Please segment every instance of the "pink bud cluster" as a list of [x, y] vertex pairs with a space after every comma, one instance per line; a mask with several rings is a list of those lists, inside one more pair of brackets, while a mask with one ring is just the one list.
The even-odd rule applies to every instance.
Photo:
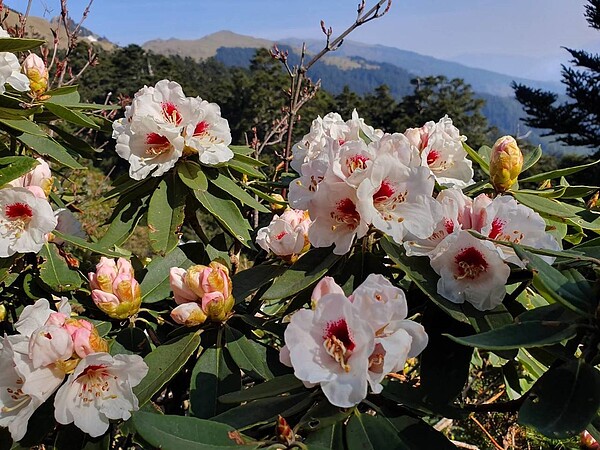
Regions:
[[89, 273], [90, 286], [92, 290], [92, 298], [96, 306], [112, 318], [119, 319], [124, 319], [135, 315], [139, 310], [141, 303], [141, 290], [139, 284], [135, 278], [133, 267], [130, 262], [123, 258], [119, 258], [116, 263], [113, 259], [102, 257], [96, 268], [96, 272]]

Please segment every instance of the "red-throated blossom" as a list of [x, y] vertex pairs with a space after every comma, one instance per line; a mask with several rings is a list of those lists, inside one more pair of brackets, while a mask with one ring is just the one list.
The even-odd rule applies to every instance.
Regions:
[[308, 232], [311, 222], [310, 218], [307, 211], [288, 209], [283, 214], [274, 216], [269, 225], [258, 230], [256, 240], [257, 244], [266, 251], [269, 251], [288, 262], [295, 262], [299, 255], [309, 250], [310, 245], [308, 237]]

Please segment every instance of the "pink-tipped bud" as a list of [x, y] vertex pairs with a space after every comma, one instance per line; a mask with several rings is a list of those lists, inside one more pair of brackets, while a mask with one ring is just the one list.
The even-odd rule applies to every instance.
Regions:
[[138, 312], [141, 305], [141, 290], [138, 282], [134, 277], [134, 271], [130, 262], [123, 258], [119, 258], [116, 263], [110, 259], [102, 257], [100, 262], [96, 267], [96, 272], [89, 274], [91, 289], [92, 287], [92, 298], [96, 306], [112, 318], [119, 319], [124, 319], [130, 317]]
[[194, 302], [190, 302], [179, 305], [171, 311], [171, 318], [177, 323], [189, 327], [197, 326], [202, 324], [206, 321], [207, 317], [199, 304]]
[[308, 237], [308, 230], [312, 222], [311, 221], [307, 211], [291, 209], [287, 209], [279, 216], [275, 215], [269, 225], [258, 230], [256, 241], [260, 247], [280, 257], [285, 261], [291, 263], [295, 262], [301, 254], [305, 253], [310, 247], [310, 243]]
[[177, 304], [182, 304], [190, 302], [195, 302], [200, 300], [200, 297], [195, 294], [187, 285], [185, 282], [187, 271], [182, 268], [174, 267], [170, 269], [169, 280], [171, 289], [173, 292], [175, 300]]
[[511, 188], [517, 181], [518, 176], [521, 172], [524, 160], [523, 155], [515, 139], [510, 136], [504, 136], [497, 140], [492, 149], [489, 169], [491, 182], [497, 192], [502, 193]]
[[332, 293], [345, 295], [343, 290], [335, 281], [332, 277], [326, 276], [320, 280], [314, 288], [311, 297], [311, 304], [314, 310], [316, 306], [318, 301], [324, 296]]
[[28, 188], [36, 197], [46, 199], [50, 192], [52, 187], [53, 181], [52, 173], [48, 164], [43, 158], [37, 158], [38, 164], [31, 171], [8, 183], [7, 186], [20, 187]]
[[38, 96], [43, 95], [47, 90], [49, 77], [48, 70], [44, 62], [40, 57], [33, 53], [30, 53], [24, 61], [22, 67], [23, 73], [26, 75], [30, 82], [31, 91]]

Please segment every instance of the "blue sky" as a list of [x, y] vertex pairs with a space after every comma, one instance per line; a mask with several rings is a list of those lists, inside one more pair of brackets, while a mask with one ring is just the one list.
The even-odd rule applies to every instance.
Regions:
[[[350, 37], [355, 40], [392, 46], [516, 75], [549, 79], [558, 77], [559, 63], [567, 61], [568, 56], [561, 46], [589, 49], [600, 52], [600, 33], [589, 28], [583, 17], [585, 0], [395, 0], [388, 16], [357, 29]], [[243, 34], [272, 39], [289, 37], [312, 38], [321, 36], [319, 22], [322, 18], [338, 32], [354, 21], [358, 0], [96, 0], [85, 26], [119, 44], [140, 43], [157, 38], [195, 39], [220, 30], [226, 29]], [[49, 17], [56, 15], [59, 10], [59, 0], [33, 0], [32, 14]], [[77, 20], [86, 4], [87, 0], [69, 0], [72, 16]], [[27, 0], [5, 0], [6, 5], [20, 9], [24, 8]], [[376, 0], [369, 0], [367, 6], [373, 5]]]

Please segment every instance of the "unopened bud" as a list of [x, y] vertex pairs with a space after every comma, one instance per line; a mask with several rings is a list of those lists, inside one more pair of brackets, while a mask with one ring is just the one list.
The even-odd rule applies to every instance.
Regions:
[[198, 326], [206, 322], [207, 316], [198, 303], [192, 302], [185, 303], [178, 306], [171, 311], [171, 316], [174, 321], [179, 324], [188, 327]]
[[277, 439], [283, 444], [290, 446], [295, 440], [295, 435], [292, 429], [284, 418], [280, 414], [277, 419], [277, 423], [276, 428]]
[[119, 319], [124, 319], [137, 314], [141, 305], [141, 290], [139, 284], [134, 276], [134, 271], [130, 262], [123, 258], [119, 258], [116, 264], [113, 260], [103, 257], [100, 262], [96, 267], [96, 273], [89, 273], [90, 284], [92, 291], [92, 298], [96, 306], [112, 318]]
[[524, 160], [523, 155], [515, 139], [510, 136], [504, 136], [497, 140], [492, 149], [489, 167], [491, 182], [497, 192], [501, 193], [506, 191], [512, 187], [517, 181], [518, 176], [521, 172]]
[[33, 53], [30, 53], [24, 61], [22, 67], [23, 72], [29, 78], [31, 91], [37, 96], [41, 96], [47, 91], [48, 85], [48, 70], [44, 62], [40, 57]]
[[284, 212], [287, 207], [284, 198], [279, 194], [272, 194], [271, 197], [278, 202], [271, 202], [270, 204], [270, 208], [272, 212], [278, 214]]
[[1, 304], [0, 305], [0, 322], [4, 321], [6, 319], [7, 311], [5, 305]]

